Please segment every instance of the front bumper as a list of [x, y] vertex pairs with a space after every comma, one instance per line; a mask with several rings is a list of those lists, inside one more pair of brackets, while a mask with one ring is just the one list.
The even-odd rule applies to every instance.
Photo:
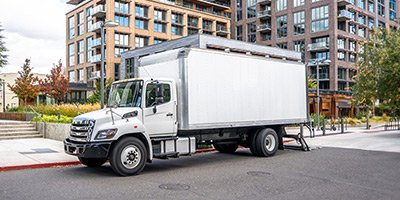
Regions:
[[73, 155], [81, 157], [90, 158], [107, 158], [111, 145], [112, 141], [103, 142], [89, 143], [81, 143], [73, 142], [69, 139], [68, 138], [64, 140], [64, 152], [70, 155]]

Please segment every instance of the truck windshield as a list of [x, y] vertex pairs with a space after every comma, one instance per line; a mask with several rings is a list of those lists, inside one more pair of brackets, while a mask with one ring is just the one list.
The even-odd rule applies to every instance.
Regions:
[[141, 103], [141, 99], [142, 91], [143, 81], [131, 81], [129, 82], [116, 83], [111, 86], [107, 107], [108, 106], [109, 107], [114, 105], [117, 104], [119, 108], [120, 107], [140, 107]]

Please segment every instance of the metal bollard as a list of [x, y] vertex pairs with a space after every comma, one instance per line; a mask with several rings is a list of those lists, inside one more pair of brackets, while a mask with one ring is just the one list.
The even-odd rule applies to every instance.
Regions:
[[323, 130], [322, 128], [323, 132], [324, 137], [326, 134], [326, 126], [325, 128], [326, 119], [323, 119], [323, 126], [322, 124]]
[[44, 112], [42, 110], [41, 115], [42, 119], [43, 118]]
[[58, 113], [58, 120], [60, 120], [60, 112], [56, 112]]
[[342, 117], [341, 122], [341, 133], [344, 133], [344, 121]]

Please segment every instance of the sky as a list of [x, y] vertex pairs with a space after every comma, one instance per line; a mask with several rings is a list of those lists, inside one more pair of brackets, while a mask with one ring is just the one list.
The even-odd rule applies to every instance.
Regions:
[[34, 73], [39, 73], [48, 74], [55, 63], [61, 60], [65, 67], [65, 45], [66, 23], [65, 14], [74, 7], [65, 3], [68, 0], [0, 0], [0, 23], [2, 26], [5, 45], [8, 50], [8, 63], [4, 68], [0, 68], [0, 73], [15, 72], [20, 71], [23, 64], [26, 58], [30, 58]]

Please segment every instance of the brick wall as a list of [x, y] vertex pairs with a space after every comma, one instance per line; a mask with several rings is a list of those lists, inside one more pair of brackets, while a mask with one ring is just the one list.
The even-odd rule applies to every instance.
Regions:
[[13, 120], [22, 121], [26, 121], [27, 117], [26, 119], [26, 113], [8, 113], [0, 112], [0, 119], [7, 120]]

